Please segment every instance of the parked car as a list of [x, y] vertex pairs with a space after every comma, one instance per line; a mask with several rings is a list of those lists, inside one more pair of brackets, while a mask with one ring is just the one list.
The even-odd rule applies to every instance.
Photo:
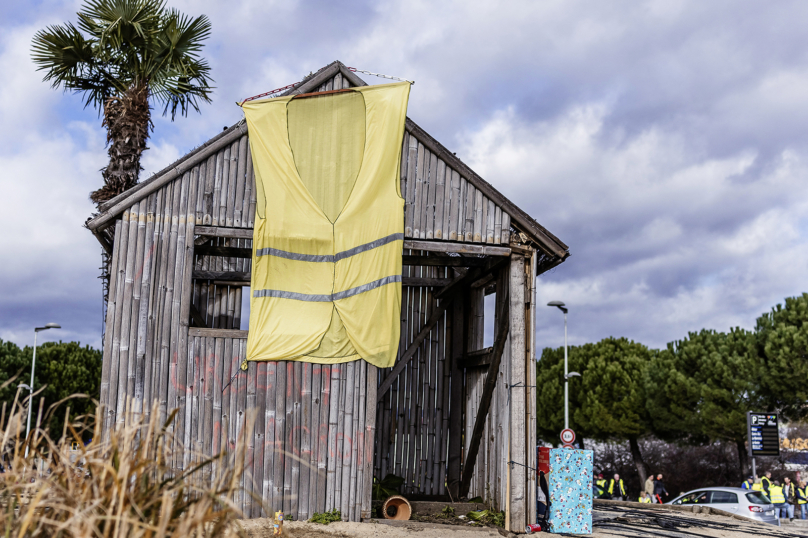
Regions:
[[747, 518], [779, 526], [780, 522], [774, 506], [769, 499], [763, 492], [731, 487], [709, 487], [690, 491], [666, 503], [674, 505], [706, 505]]

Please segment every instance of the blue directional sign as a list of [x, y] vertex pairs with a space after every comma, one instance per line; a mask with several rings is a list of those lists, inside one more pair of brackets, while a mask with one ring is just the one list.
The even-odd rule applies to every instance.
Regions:
[[749, 452], [751, 457], [762, 456], [779, 456], [780, 450], [780, 446], [778, 422], [778, 418], [776, 414], [766, 413], [758, 413], [748, 412], [747, 417]]

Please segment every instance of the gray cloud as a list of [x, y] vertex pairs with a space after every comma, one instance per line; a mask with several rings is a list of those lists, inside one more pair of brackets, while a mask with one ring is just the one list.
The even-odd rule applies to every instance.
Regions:
[[[808, 49], [803, 24], [808, 6], [801, 2], [582, 2], [392, 2], [360, 3], [253, 1], [219, 3], [184, 0], [171, 4], [191, 14], [207, 13], [215, 29], [207, 51], [217, 84], [214, 104], [173, 123], [160, 116], [143, 165], [151, 174], [240, 118], [235, 100], [288, 84], [335, 59], [360, 68], [416, 79], [408, 114], [571, 246], [572, 258], [539, 280], [538, 303], [560, 298], [570, 304], [570, 340], [578, 344], [611, 335], [632, 337], [655, 347], [703, 327], [752, 326], [755, 317], [786, 296], [802, 293], [808, 256], [808, 183], [804, 182], [807, 151]], [[50, 90], [30, 63], [28, 49], [32, 32], [46, 24], [73, 19], [79, 2], [51, 3], [10, 11], [0, 24], [0, 69], [9, 75], [0, 88], [0, 184], [4, 206], [0, 219], [2, 252], [13, 253], [13, 262], [0, 265], [0, 337], [27, 343], [32, 325], [57, 320], [67, 327], [61, 336], [99, 345], [98, 246], [81, 225], [92, 210], [86, 194], [98, 184], [105, 157], [101, 125], [93, 110], [82, 110], [79, 98]], [[560, 313], [540, 307], [537, 322], [537, 345], [558, 345], [563, 341]]]

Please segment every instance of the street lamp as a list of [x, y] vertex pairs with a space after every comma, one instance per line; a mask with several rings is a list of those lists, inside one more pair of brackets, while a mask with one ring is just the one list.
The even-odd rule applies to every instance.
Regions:
[[[567, 319], [568, 309], [563, 301], [552, 301], [547, 304], [547, 306], [559, 308], [564, 314], [564, 334], [565, 338], [564, 353], [564, 428], [568, 430], [569, 426], [568, 396], [569, 394], [568, 385], [568, 381], [572, 374], [568, 372]], [[581, 375], [576, 372], [571, 373], [579, 376]]]
[[[49, 323], [42, 327], [35, 328], [35, 338], [34, 342], [33, 355], [30, 386], [25, 387], [29, 389], [28, 414], [26, 432], [26, 440], [30, 432], [31, 417], [34, 380], [35, 363], [37, 346], [37, 338], [38, 332], [50, 329], [61, 329], [60, 325], [53, 323]], [[29, 447], [26, 443], [26, 448], [25, 457], [28, 456]]]

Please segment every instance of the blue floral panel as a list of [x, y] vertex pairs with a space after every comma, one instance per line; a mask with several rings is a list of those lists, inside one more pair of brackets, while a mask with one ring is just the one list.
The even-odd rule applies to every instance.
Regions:
[[548, 531], [555, 533], [592, 534], [592, 496], [593, 454], [592, 450], [554, 449], [550, 451], [550, 471], [547, 476], [550, 498], [548, 525]]

